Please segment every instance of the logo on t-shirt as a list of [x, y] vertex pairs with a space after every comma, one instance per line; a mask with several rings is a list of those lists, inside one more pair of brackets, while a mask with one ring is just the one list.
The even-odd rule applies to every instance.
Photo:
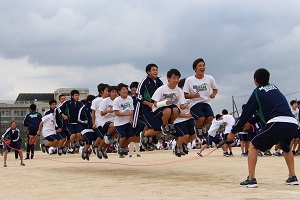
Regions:
[[130, 102], [125, 102], [127, 103], [121, 104], [122, 111], [123, 110], [127, 110], [125, 109], [130, 110], [126, 108], [130, 108]]
[[163, 98], [166, 99], [172, 103], [170, 104], [177, 104], [178, 102], [178, 98], [177, 98], [175, 93], [170, 93], [168, 94], [163, 94]]
[[205, 91], [207, 91], [207, 87], [210, 85], [208, 83], [204, 83], [200, 85], [193, 85], [193, 90], [196, 90], [196, 92]]

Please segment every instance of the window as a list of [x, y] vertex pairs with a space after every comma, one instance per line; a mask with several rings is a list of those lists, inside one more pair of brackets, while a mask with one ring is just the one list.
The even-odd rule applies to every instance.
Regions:
[[26, 115], [26, 111], [24, 110], [15, 110], [14, 115], [15, 113], [15, 117], [25, 117]]
[[1, 112], [1, 116], [4, 117], [11, 117], [11, 111], [9, 110], [2, 110]]

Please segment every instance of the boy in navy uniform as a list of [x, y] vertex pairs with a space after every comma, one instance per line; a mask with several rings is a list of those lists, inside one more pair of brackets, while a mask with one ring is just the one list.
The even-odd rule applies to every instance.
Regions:
[[161, 124], [152, 111], [152, 109], [154, 102], [151, 98], [156, 90], [161, 86], [163, 85], [163, 82], [159, 79], [158, 74], [158, 68], [156, 64], [151, 63], [146, 66], [146, 69], [147, 77], [140, 82], [136, 92], [137, 96], [138, 102], [136, 106], [134, 118], [133, 123], [133, 127], [134, 129], [137, 125], [140, 109], [141, 109], [142, 114], [148, 130], [145, 132], [143, 140], [145, 141], [143, 143], [146, 149], [153, 149], [153, 145], [151, 141], [153, 136], [160, 134], [161, 134], [162, 130], [161, 129]]
[[253, 120], [258, 121], [262, 121], [266, 124], [262, 129], [252, 140], [249, 145], [248, 160], [248, 166], [249, 174], [246, 180], [240, 183], [240, 186], [253, 188], [258, 186], [255, 176], [255, 171], [257, 160], [257, 154], [260, 149], [263, 152], [268, 150], [279, 141], [281, 147], [284, 152], [284, 156], [289, 172], [286, 184], [291, 185], [298, 185], [298, 181], [295, 174], [294, 159], [293, 154], [290, 148], [290, 144], [298, 128], [297, 120], [293, 116], [289, 104], [284, 96], [275, 85], [269, 83], [270, 73], [264, 67], [259, 69], [254, 72], [254, 82], [257, 87], [251, 95], [237, 123], [232, 129], [231, 133], [228, 135], [227, 140], [230, 141], [234, 140], [235, 135], [251, 118], [257, 111], [259, 116]]
[[35, 145], [30, 142], [34, 137], [36, 137], [40, 122], [41, 122], [42, 116], [39, 112], [36, 111], [36, 106], [35, 104], [31, 104], [30, 107], [30, 113], [26, 115], [26, 116], [23, 123], [24, 126], [28, 127], [27, 142], [27, 149], [26, 158], [24, 159], [29, 159], [30, 151], [31, 153], [31, 159], [33, 159], [34, 155], [34, 149]]
[[76, 147], [76, 142], [78, 142], [81, 138], [80, 130], [80, 126], [78, 123], [78, 115], [80, 108], [84, 105], [79, 100], [79, 95], [80, 95], [78, 90], [72, 90], [71, 93], [71, 100], [66, 101], [62, 103], [58, 106], [58, 110], [59, 114], [63, 117], [63, 119], [67, 121], [67, 128], [69, 132], [70, 136], [71, 147], [75, 152], [75, 148], [78, 148], [78, 144]]
[[21, 166], [25, 166], [25, 164], [23, 162], [23, 155], [22, 150], [21, 150], [19, 141], [20, 137], [20, 133], [19, 129], [16, 128], [16, 122], [12, 121], [10, 124], [10, 128], [8, 128], [1, 138], [1, 141], [5, 143], [6, 147], [6, 149], [4, 155], [4, 167], [7, 167], [6, 160], [7, 162], [7, 157], [8, 151], [9, 153], [11, 149], [16, 150], [18, 151], [20, 158], [21, 162], [20, 164]]

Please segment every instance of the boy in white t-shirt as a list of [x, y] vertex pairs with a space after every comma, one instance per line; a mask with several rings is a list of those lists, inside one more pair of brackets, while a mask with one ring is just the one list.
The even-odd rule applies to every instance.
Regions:
[[[227, 140], [227, 137], [229, 133], [230, 133], [232, 128], [235, 124], [235, 120], [233, 116], [230, 114], [227, 113], [229, 112], [225, 109], [222, 110], [223, 119], [225, 126], [224, 136], [224, 140]], [[232, 150], [231, 143], [226, 143], [223, 148], [224, 152], [223, 153], [225, 157], [233, 156]], [[229, 149], [229, 154], [228, 152]]]
[[[297, 102], [296, 100], [292, 100], [290, 103], [292, 113], [296, 119], [299, 125], [299, 111], [298, 107]], [[295, 135], [291, 143], [291, 147], [292, 149], [293, 155], [296, 155], [296, 148], [299, 142], [299, 138], [300, 136], [299, 131], [299, 127], [297, 133], [295, 133]]]
[[183, 89], [186, 99], [190, 99], [190, 107], [191, 113], [196, 122], [196, 127], [197, 135], [200, 136], [205, 133], [205, 126], [211, 123], [214, 115], [212, 109], [210, 105], [210, 99], [214, 99], [218, 91], [217, 86], [215, 80], [212, 76], [204, 74], [206, 68], [205, 66], [205, 62], [201, 57], [193, 62], [193, 69], [196, 74], [187, 78]]
[[133, 135], [132, 124], [131, 126], [133, 115], [133, 111], [134, 109], [132, 97], [128, 96], [128, 86], [122, 83], [121, 82], [118, 86], [118, 92], [120, 96], [114, 99], [113, 104], [113, 109], [116, 116], [114, 119], [114, 123], [115, 129], [119, 136], [119, 148], [118, 153], [120, 158], [124, 158], [128, 153], [127, 151], [127, 147], [130, 143], [134, 134]]
[[40, 123], [39, 128], [37, 134], [38, 136], [41, 135], [41, 131], [43, 135], [43, 137], [47, 140], [49, 141], [44, 144], [41, 144], [41, 148], [44, 153], [45, 151], [48, 153], [49, 153], [48, 151], [49, 147], [54, 147], [58, 145], [60, 139], [56, 132], [61, 132], [61, 129], [56, 130], [57, 124], [56, 125], [55, 109], [53, 112], [43, 117], [41, 122]]
[[183, 90], [177, 86], [179, 79], [181, 75], [179, 71], [176, 69], [172, 69], [167, 72], [167, 74], [168, 84], [165, 84], [157, 89], [153, 95], [152, 98], [153, 102], [154, 100], [154, 105], [152, 109], [155, 115], [158, 119], [162, 121], [161, 129], [164, 134], [172, 134], [176, 133], [176, 130], [173, 124], [175, 120], [179, 115], [179, 108], [176, 106], [179, 105], [181, 109], [188, 109], [188, 107], [185, 101]]

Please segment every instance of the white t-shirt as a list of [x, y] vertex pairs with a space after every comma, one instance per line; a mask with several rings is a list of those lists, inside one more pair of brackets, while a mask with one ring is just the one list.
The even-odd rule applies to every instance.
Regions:
[[184, 87], [183, 89], [184, 93], [192, 94], [199, 93], [200, 95], [200, 97], [191, 99], [191, 107], [195, 105], [197, 103], [208, 103], [208, 105], [210, 101], [210, 97], [209, 97], [212, 92], [213, 89], [217, 89], [217, 86], [215, 80], [212, 76], [208, 75], [203, 75], [205, 76], [201, 79], [196, 78], [194, 74], [193, 76], [188, 77], [185, 82]]
[[[186, 103], [189, 107], [189, 108], [184, 110], [182, 109], [180, 109], [180, 105], [176, 105], [179, 107], [181, 115], [182, 114], [188, 114], [190, 113], [190, 99], [186, 99], [186, 101], [185, 99]], [[177, 117], [174, 122], [174, 124], [183, 122], [188, 120], [194, 117], [185, 118], [181, 117]]]
[[57, 125], [56, 124], [55, 116], [53, 114], [49, 114], [45, 116], [42, 119], [43, 124], [42, 131], [43, 136], [46, 137], [51, 135], [55, 135], [56, 133], [56, 129], [55, 129]]
[[[101, 111], [104, 111], [113, 109], [113, 99], [112, 101], [110, 97], [106, 97], [108, 98], [103, 99], [99, 107], [100, 113], [101, 115]], [[113, 122], [115, 117], [115, 113], [114, 112], [110, 113], [107, 113], [104, 117], [103, 115], [100, 121], [100, 125], [103, 127], [104, 126], [106, 122]]]
[[223, 116], [223, 122], [225, 122], [228, 124], [225, 126], [225, 130], [224, 133], [226, 134], [231, 132], [232, 128], [235, 124], [235, 120], [233, 116], [228, 114], [224, 115]]
[[96, 97], [93, 101], [92, 100], [91, 109], [95, 111], [95, 123], [98, 128], [101, 124], [101, 120], [102, 116], [101, 116], [99, 108], [102, 100], [104, 99], [101, 97]]
[[[152, 100], [158, 102], [166, 100], [170, 101], [172, 105], [180, 105], [185, 104], [185, 100], [183, 90], [177, 86], [173, 89], [169, 88], [170, 87], [166, 84], [160, 86], [155, 92], [152, 97]], [[153, 112], [159, 108], [156, 107], [154, 107], [152, 108]]]
[[[113, 105], [113, 109], [114, 111], [118, 110], [118, 111], [123, 113], [132, 111], [134, 110], [133, 101], [131, 97], [129, 96], [128, 95], [126, 99], [124, 99], [120, 96], [115, 99], [114, 98]], [[126, 124], [130, 122], [130, 116], [116, 116], [114, 119], [114, 126], [120, 126]]]
[[296, 119], [299, 124], [299, 110], [297, 107], [296, 110], [291, 109], [293, 115]]
[[215, 137], [219, 128], [222, 123], [223, 125], [223, 120], [217, 120], [214, 118], [210, 127], [208, 131], [208, 135], [213, 136], [211, 137]]

